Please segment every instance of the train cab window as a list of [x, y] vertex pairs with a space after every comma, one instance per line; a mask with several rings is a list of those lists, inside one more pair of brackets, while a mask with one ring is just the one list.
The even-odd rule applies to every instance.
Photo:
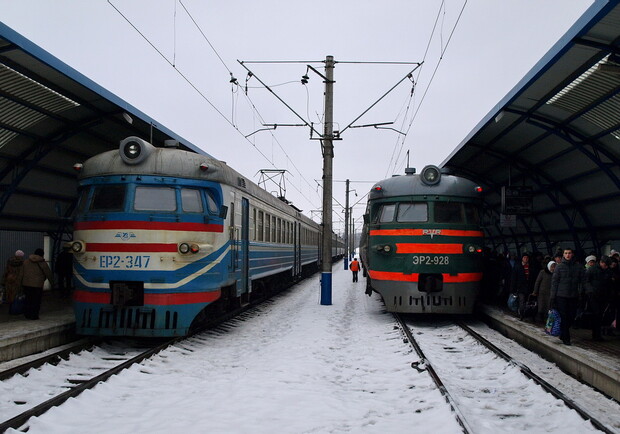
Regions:
[[182, 208], [184, 212], [188, 212], [203, 213], [203, 206], [199, 190], [193, 189], [182, 188], [181, 191]]
[[479, 225], [480, 223], [480, 216], [479, 212], [478, 207], [473, 204], [467, 203], [469, 204], [465, 204], [465, 212], [467, 219], [467, 223]]
[[140, 211], [165, 211], [169, 212], [177, 210], [175, 189], [167, 187], [148, 187], [141, 186], [136, 187], [134, 203], [134, 209]]
[[412, 202], [410, 203], [404, 202], [399, 204], [397, 218], [397, 222], [424, 222], [428, 221], [428, 207], [427, 203], [421, 202]]
[[436, 223], [464, 223], [465, 221], [462, 211], [463, 208], [462, 203], [448, 202], [434, 202], [434, 215]]
[[93, 197], [90, 208], [90, 211], [94, 211], [98, 212], [105, 211], [122, 211], [124, 207], [126, 192], [126, 185], [102, 185], [94, 188]]
[[378, 215], [378, 222], [392, 222], [394, 219], [395, 212], [396, 208], [396, 204], [384, 204], [379, 211], [377, 215]]

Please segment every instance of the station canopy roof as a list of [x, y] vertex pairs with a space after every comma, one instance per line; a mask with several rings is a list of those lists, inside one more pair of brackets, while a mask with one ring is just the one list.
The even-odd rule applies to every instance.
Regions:
[[0, 22], [0, 229], [43, 232], [56, 234], [72, 230], [70, 216], [77, 198], [77, 177], [73, 165], [101, 152], [118, 148], [121, 139], [134, 135], [153, 142], [157, 146], [163, 146], [165, 140], [177, 140], [180, 148], [206, 154], [199, 149], [127, 103], [74, 70]]
[[[521, 81], [476, 127], [442, 164], [444, 168], [480, 183], [485, 189], [485, 228], [488, 244], [499, 250], [553, 252], [560, 247], [569, 247], [588, 252], [602, 252], [606, 244], [620, 239], [620, 7], [617, 1], [597, 1], [535, 67]], [[502, 192], [505, 199], [502, 206]]]

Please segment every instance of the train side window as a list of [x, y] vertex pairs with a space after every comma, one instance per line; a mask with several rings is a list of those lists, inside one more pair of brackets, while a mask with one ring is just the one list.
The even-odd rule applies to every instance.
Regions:
[[478, 207], [473, 204], [465, 204], [465, 213], [467, 218], [467, 222], [470, 224], [474, 224], [479, 225], [480, 223], [480, 217]]
[[381, 207], [381, 208], [378, 214], [379, 218], [379, 222], [385, 223], [386, 222], [392, 222], [394, 219], [395, 212], [396, 208], [396, 204], [386, 204]]
[[436, 223], [464, 223], [464, 216], [462, 212], [463, 205], [462, 203], [448, 202], [434, 202], [434, 215]]
[[399, 204], [397, 218], [397, 222], [424, 222], [428, 221], [428, 207], [427, 203], [421, 202], [412, 202], [410, 203], [404, 202]]
[[168, 211], [166, 212], [177, 211], [175, 188], [165, 187], [148, 187], [141, 186], [136, 187], [134, 203], [134, 209], [140, 211]]
[[86, 211], [88, 204], [88, 200], [90, 191], [90, 187], [84, 187], [80, 192], [79, 196], [78, 205], [76, 209], [76, 213], [78, 214], [82, 214]]
[[182, 208], [184, 212], [188, 212], [203, 213], [203, 206], [201, 198], [200, 191], [195, 189], [181, 188], [181, 194]]
[[264, 215], [263, 211], [258, 210], [258, 215], [257, 234], [257, 240], [259, 241], [263, 241], [263, 229]]
[[95, 187], [91, 204], [90, 211], [122, 211], [124, 207], [126, 192], [126, 185], [104, 185]]
[[266, 242], [270, 242], [271, 240], [271, 217], [269, 214], [265, 213], [265, 240]]
[[218, 214], [218, 206], [216, 201], [211, 191], [207, 190], [206, 189], [206, 193], [207, 203], [208, 209], [211, 214]]

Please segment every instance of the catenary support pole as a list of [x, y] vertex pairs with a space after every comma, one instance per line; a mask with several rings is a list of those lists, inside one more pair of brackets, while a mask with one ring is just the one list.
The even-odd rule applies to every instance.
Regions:
[[346, 179], [346, 183], [345, 214], [345, 228], [344, 243], [345, 247], [344, 258], [344, 270], [348, 270], [349, 255], [350, 251], [349, 232], [349, 187], [350, 183], [349, 179]]
[[332, 190], [333, 174], [332, 172], [333, 160], [333, 77], [334, 61], [333, 56], [326, 56], [325, 67], [325, 106], [324, 133], [322, 141], [323, 159], [323, 208], [322, 223], [323, 227], [321, 275], [321, 305], [332, 305]]

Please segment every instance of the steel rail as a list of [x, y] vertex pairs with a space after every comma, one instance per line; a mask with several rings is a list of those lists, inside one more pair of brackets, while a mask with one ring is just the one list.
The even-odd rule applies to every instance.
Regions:
[[412, 367], [420, 372], [426, 370], [453, 411], [457, 422], [462, 428], [464, 433], [467, 434], [473, 433], [473, 431], [458, 407], [455, 401], [450, 394], [428, 359], [415, 339], [411, 331], [402, 318], [398, 313], [393, 313], [394, 316], [403, 332], [406, 336], [409, 342], [413, 347], [420, 358], [420, 362], [413, 362]]
[[608, 428], [601, 422], [593, 417], [567, 396], [559, 390], [537, 375], [528, 367], [522, 363], [514, 359], [471, 328], [462, 321], [456, 321], [455, 323], [467, 332], [481, 344], [494, 353], [519, 369], [524, 375], [532, 380], [557, 399], [563, 401], [567, 406], [575, 411], [585, 420], [591, 422], [594, 427], [608, 434], [613, 434], [617, 432]]

